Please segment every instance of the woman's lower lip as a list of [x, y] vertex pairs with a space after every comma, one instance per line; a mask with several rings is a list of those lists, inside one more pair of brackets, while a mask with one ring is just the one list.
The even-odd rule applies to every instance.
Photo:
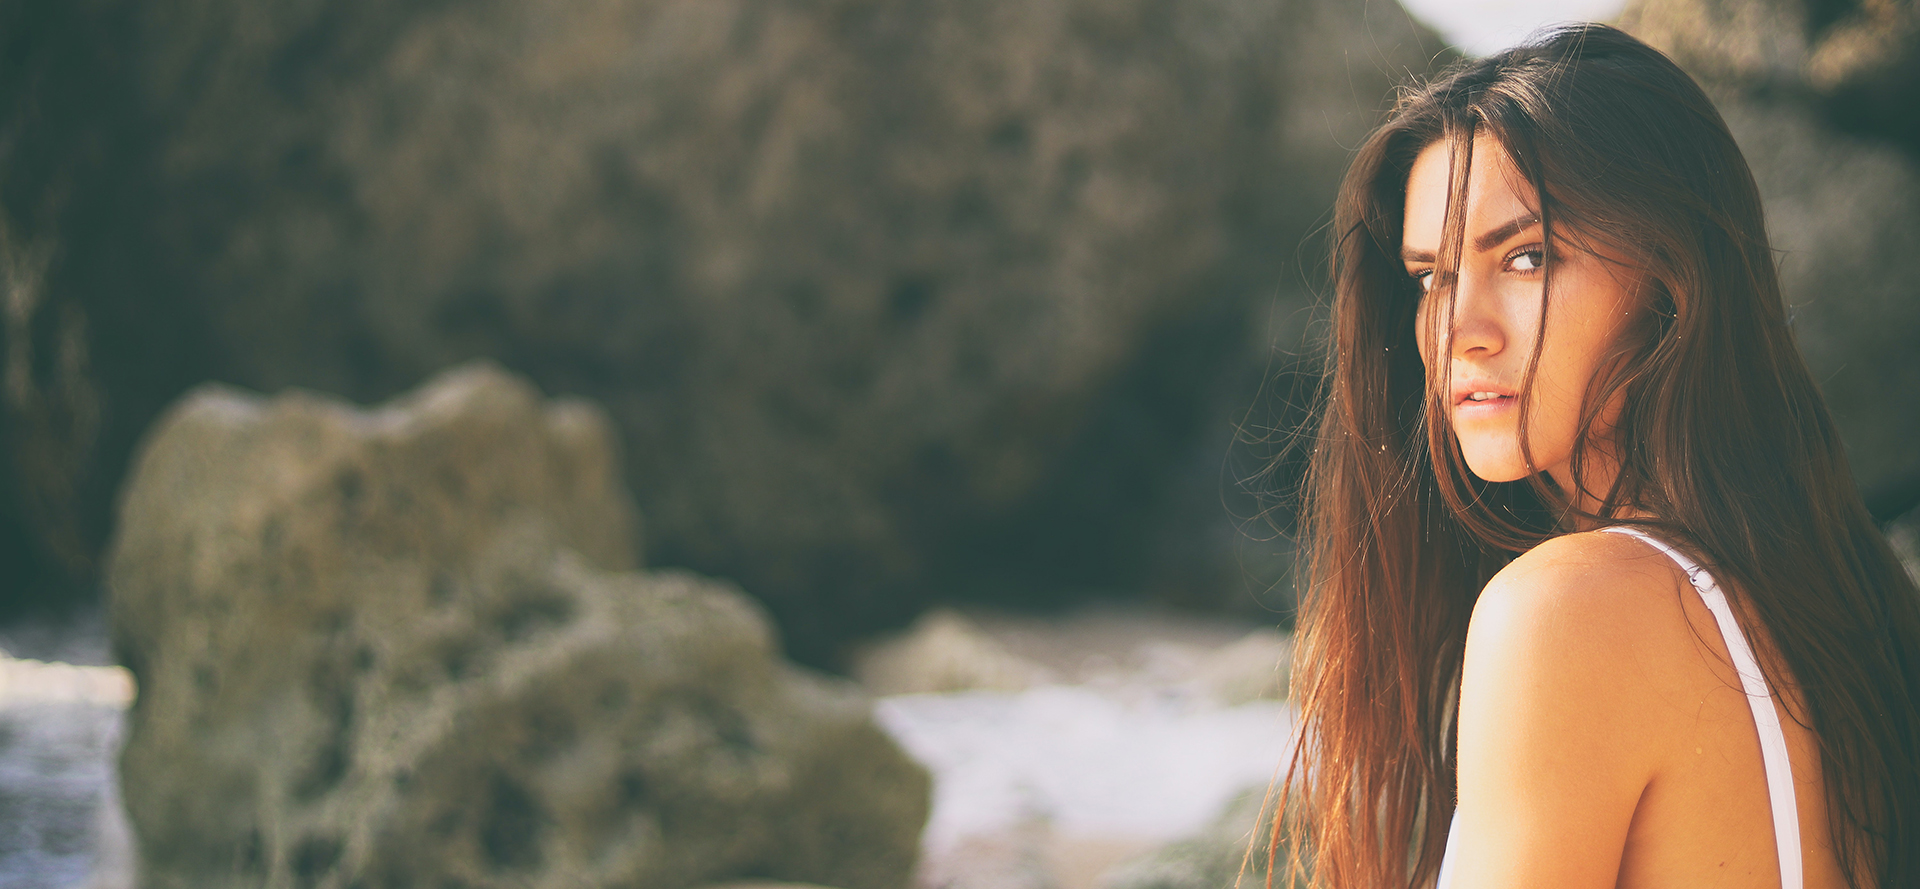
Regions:
[[1517, 404], [1517, 399], [1511, 396], [1501, 396], [1495, 398], [1477, 401], [1470, 399], [1458, 403], [1454, 410], [1456, 416], [1466, 419], [1481, 418], [1504, 412]]

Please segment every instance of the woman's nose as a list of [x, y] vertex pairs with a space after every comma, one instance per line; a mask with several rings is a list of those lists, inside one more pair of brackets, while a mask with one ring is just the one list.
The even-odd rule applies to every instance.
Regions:
[[1483, 357], [1501, 352], [1505, 345], [1506, 330], [1502, 318], [1499, 296], [1494, 287], [1464, 270], [1455, 280], [1452, 302], [1451, 356], [1456, 358]]

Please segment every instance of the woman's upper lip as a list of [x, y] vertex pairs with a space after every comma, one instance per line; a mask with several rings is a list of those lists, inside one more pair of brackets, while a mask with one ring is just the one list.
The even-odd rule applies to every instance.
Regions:
[[1515, 389], [1483, 380], [1469, 380], [1467, 381], [1456, 381], [1451, 388], [1451, 402], [1455, 407], [1466, 402], [1470, 396], [1476, 393], [1489, 392], [1499, 396], [1512, 397], [1518, 394]]

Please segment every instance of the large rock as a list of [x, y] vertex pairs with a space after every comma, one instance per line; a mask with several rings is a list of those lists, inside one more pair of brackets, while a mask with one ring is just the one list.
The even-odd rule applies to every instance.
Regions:
[[1757, 90], [1810, 97], [1837, 123], [1845, 128], [1903, 143], [1910, 151], [1920, 152], [1920, 115], [1913, 98], [1920, 85], [1920, 6], [1908, 0], [1854, 0], [1848, 3], [1819, 0], [1638, 0], [1623, 14], [1623, 25], [1664, 50], [1701, 77]]
[[[1744, 152], [1766, 201], [1769, 231], [1780, 254], [1781, 280], [1799, 343], [1843, 434], [1857, 482], [1875, 514], [1886, 521], [1920, 502], [1920, 384], [1920, 304], [1912, 284], [1920, 275], [1920, 160], [1920, 107], [1911, 98], [1920, 87], [1920, 15], [1912, 3], [1819, 4], [1797, 0], [1641, 0], [1624, 13], [1623, 26], [1671, 54], [1709, 88]], [[1860, 106], [1870, 94], [1884, 99]]]
[[1017, 691], [1060, 680], [1053, 670], [1013, 653], [964, 616], [948, 608], [937, 608], [921, 616], [907, 631], [869, 647], [852, 658], [850, 675], [875, 695], [922, 694], [977, 690]]
[[[1302, 243], [1329, 206], [1344, 159], [1396, 79], [1427, 67], [1440, 45], [1392, 3], [1357, 0], [1090, 0], [909, 4], [854, 0], [596, 0], [588, 3], [191, 0], [164, 8], [88, 0], [128, 67], [122, 92], [135, 97], [137, 191], [118, 204], [143, 252], [99, 267], [138, 270], [112, 286], [75, 280], [79, 304], [125, 292], [180, 311], [214, 347], [181, 346], [219, 378], [266, 391], [293, 384], [378, 401], [445, 365], [488, 355], [556, 390], [602, 401], [632, 447], [625, 472], [650, 523], [650, 560], [732, 577], [767, 600], [801, 654], [818, 661], [846, 633], [910, 616], [933, 586], [1051, 569], [1072, 587], [1137, 585], [1155, 559], [1186, 560], [1156, 577], [1232, 575], [1217, 526], [1169, 516], [1170, 505], [1217, 513], [1228, 416], [1244, 407], [1274, 337], [1297, 343], [1319, 245]], [[146, 361], [146, 373], [181, 389], [198, 380], [174, 361]], [[102, 444], [97, 471], [115, 475], [124, 453]], [[59, 252], [55, 277], [94, 254]], [[149, 401], [106, 399], [135, 414]]]
[[1857, 479], [1870, 507], [1884, 520], [1920, 505], [1920, 362], [1920, 250], [1920, 157], [1827, 129], [1809, 109], [1793, 104], [1725, 95], [1718, 103], [1753, 169], [1765, 199], [1769, 231], [1780, 256], [1781, 281], [1799, 345], [1839, 426]]
[[763, 877], [857, 889], [900, 889], [910, 873], [928, 804], [928, 778], [873, 725], [865, 699], [846, 686], [780, 663], [765, 616], [735, 588], [687, 574], [633, 572], [634, 523], [604, 415], [582, 402], [542, 402], [527, 384], [482, 365], [452, 372], [407, 398], [368, 412], [297, 391], [269, 401], [216, 386], [199, 390], [166, 415], [143, 450], [125, 496], [110, 566], [114, 644], [140, 683], [120, 772], [147, 888], [251, 886], [686, 887], [730, 878]]

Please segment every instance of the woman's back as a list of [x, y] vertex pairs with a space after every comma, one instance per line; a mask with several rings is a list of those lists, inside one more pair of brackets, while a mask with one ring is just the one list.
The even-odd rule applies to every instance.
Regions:
[[[1782, 886], [1772, 806], [1755, 718], [1716, 620], [1678, 565], [1648, 543], [1623, 534], [1585, 533], [1554, 538], [1515, 560], [1481, 594], [1468, 633], [1460, 712], [1459, 812], [1449, 865], [1452, 886]], [[1780, 704], [1791, 692], [1774, 700], [1785, 736], [1797, 809], [1804, 887], [1820, 889], [1845, 885], [1827, 831], [1826, 796], [1814, 734]], [[1768, 650], [1752, 620], [1739, 625], [1758, 651]], [[1529, 872], [1490, 872], [1496, 862], [1523, 862]]]

